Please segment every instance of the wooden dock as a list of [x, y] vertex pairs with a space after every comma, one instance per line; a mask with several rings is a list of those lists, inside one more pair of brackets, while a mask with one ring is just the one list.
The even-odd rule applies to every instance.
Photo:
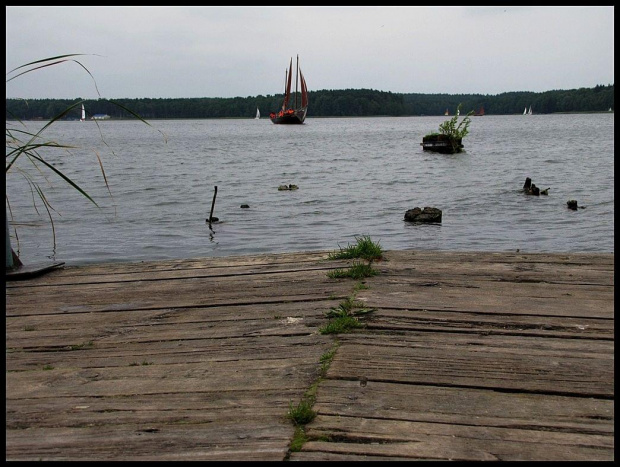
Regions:
[[[363, 280], [328, 278], [328, 271], [349, 266], [351, 261], [327, 259], [329, 252], [318, 252], [84, 266], [58, 269], [35, 278], [6, 282], [6, 460], [264, 460], [268, 461], [371, 460], [614, 460], [614, 254], [435, 253], [430, 251], [387, 251], [384, 260], [372, 264], [379, 274]], [[321, 334], [329, 309], [352, 297], [375, 310], [361, 318], [366, 326], [349, 333]], [[297, 430], [286, 414], [314, 388], [316, 418], [304, 427], [306, 439], [299, 450], [289, 450]]]

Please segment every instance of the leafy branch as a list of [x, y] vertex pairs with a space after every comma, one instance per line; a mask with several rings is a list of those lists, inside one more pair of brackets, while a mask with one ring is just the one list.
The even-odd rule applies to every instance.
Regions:
[[[9, 111], [7, 112], [13, 121], [6, 120], [6, 133], [5, 177], [11, 171], [15, 171], [24, 177], [29, 184], [33, 195], [33, 205], [37, 213], [35, 193], [39, 198], [47, 211], [52, 227], [54, 250], [56, 246], [56, 241], [54, 223], [50, 209], [54, 210], [41, 188], [27, 170], [17, 165], [18, 161], [24, 157], [46, 180], [45, 172], [41, 169], [47, 169], [60, 178], [98, 208], [97, 202], [81, 187], [73, 180], [44, 158], [43, 152], [50, 150], [63, 150], [69, 152], [77, 147], [46, 140], [42, 134], [54, 123], [64, 118], [85, 101], [81, 100], [66, 108], [50, 120], [37, 132], [28, 131], [27, 125]], [[28, 73], [64, 63], [71, 62], [78, 64], [93, 80], [96, 92], [100, 96], [95, 79], [88, 69], [80, 62], [73, 57], [81, 56], [87, 54], [65, 54], [34, 61], [15, 68], [7, 73], [6, 84], [13, 80]], [[116, 105], [147, 125], [152, 126], [136, 113], [117, 102], [108, 101]], [[95, 151], [98, 162], [108, 193], [112, 196], [101, 158]], [[107, 146], [98, 122], [95, 122], [102, 140]], [[10, 207], [8, 194], [6, 198], [7, 204], [12, 220], [13, 214]], [[168, 142], [166, 136], [161, 130], [157, 130], [164, 138], [164, 142]], [[18, 234], [14, 228], [16, 239]], [[9, 233], [7, 223], [7, 238]]]
[[473, 115], [474, 111], [470, 111], [457, 125], [458, 118], [460, 113], [460, 109], [462, 104], [459, 104], [457, 108], [457, 112], [451, 119], [446, 121], [439, 126], [440, 133], [448, 136], [455, 139], [464, 138], [469, 132], [468, 128], [471, 122], [470, 116]]

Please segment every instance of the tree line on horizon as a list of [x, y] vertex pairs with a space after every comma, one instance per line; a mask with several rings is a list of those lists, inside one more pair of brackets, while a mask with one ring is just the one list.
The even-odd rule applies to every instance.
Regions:
[[[445, 115], [446, 109], [452, 116], [460, 103], [462, 115], [472, 111], [477, 112], [483, 107], [485, 115], [501, 115], [520, 114], [531, 106], [534, 114], [585, 112], [602, 112], [614, 108], [614, 84], [568, 90], [554, 90], [542, 92], [508, 92], [495, 95], [469, 94], [434, 94], [396, 93], [366, 89], [322, 90], [309, 92], [308, 117], [429, 116]], [[257, 107], [263, 117], [280, 108], [283, 98], [283, 94], [227, 98], [134, 98], [84, 100], [80, 98], [73, 99], [6, 99], [6, 120], [48, 120], [56, 117], [76, 102], [84, 101], [88, 119], [97, 114], [109, 115], [113, 119], [136, 118], [122, 108], [130, 109], [144, 119], [254, 118]], [[76, 108], [75, 115], [69, 114], [66, 119], [79, 119], [81, 111]]]

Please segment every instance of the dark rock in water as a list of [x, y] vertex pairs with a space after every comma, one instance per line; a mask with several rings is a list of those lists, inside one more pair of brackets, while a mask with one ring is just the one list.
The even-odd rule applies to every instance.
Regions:
[[421, 209], [418, 207], [406, 211], [404, 218], [404, 220], [409, 222], [428, 223], [441, 223], [442, 219], [442, 212], [440, 209], [432, 207], [424, 207], [424, 209]]
[[299, 188], [298, 186], [293, 184], [288, 184], [290, 185], [280, 185], [278, 188], [279, 191], [292, 190], [296, 190]]
[[578, 208], [578, 204], [576, 200], [569, 200], [567, 203], [568, 208], [573, 210], [577, 210]]
[[[218, 222], [219, 220], [219, 218], [214, 216], [212, 217], [211, 218], [211, 222]], [[210, 223], [209, 218], [207, 218], [206, 221], [206, 223]]]
[[527, 177], [523, 186], [523, 191], [527, 194], [539, 196], [540, 195], [548, 195], [548, 192], [549, 188], [542, 190], [534, 184], [532, 182], [530, 177]]
[[249, 206], [248, 204], [243, 204], [239, 207], [242, 208], [246, 209], [250, 207]]

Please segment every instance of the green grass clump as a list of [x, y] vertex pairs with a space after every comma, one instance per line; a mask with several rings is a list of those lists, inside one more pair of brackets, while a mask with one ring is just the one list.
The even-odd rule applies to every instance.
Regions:
[[383, 255], [383, 251], [379, 243], [376, 243], [371, 240], [370, 236], [363, 236], [359, 237], [356, 237], [356, 244], [349, 244], [344, 248], [341, 247], [339, 251], [328, 254], [328, 259], [334, 260], [339, 259], [350, 259], [361, 258], [370, 261], [382, 259]]
[[373, 268], [371, 264], [364, 263], [360, 262], [353, 262], [350, 267], [345, 269], [341, 268], [336, 269], [328, 272], [327, 275], [330, 278], [352, 278], [358, 280], [369, 277], [379, 274], [377, 270]]
[[289, 402], [289, 410], [286, 416], [297, 426], [305, 425], [313, 420], [316, 416], [316, 412], [312, 408], [312, 401], [305, 399], [304, 398], [297, 406], [293, 406], [292, 402]]
[[290, 444], [289, 449], [292, 452], [297, 452], [301, 451], [302, 446], [308, 439], [302, 426], [295, 426], [295, 432]]
[[325, 315], [331, 320], [324, 326], [318, 329], [321, 334], [332, 334], [345, 333], [356, 328], [365, 327], [357, 318], [357, 316], [367, 314], [376, 310], [373, 308], [368, 308], [364, 307], [364, 303], [360, 301], [356, 301], [353, 297], [348, 297], [336, 307], [332, 307]]
[[351, 314], [354, 308], [361, 308], [365, 305], [363, 302], [355, 300], [352, 296], [348, 297], [336, 307], [332, 307], [325, 315], [330, 318], [337, 317], [346, 316]]
[[337, 334], [349, 332], [352, 329], [363, 327], [364, 325], [357, 320], [354, 316], [341, 316], [336, 318], [329, 321], [326, 325], [318, 329], [321, 334]]

